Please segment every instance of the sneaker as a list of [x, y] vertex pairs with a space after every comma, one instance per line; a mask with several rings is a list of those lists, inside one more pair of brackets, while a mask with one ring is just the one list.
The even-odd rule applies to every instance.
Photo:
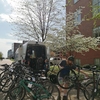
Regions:
[[67, 100], [67, 96], [63, 96], [63, 100]]

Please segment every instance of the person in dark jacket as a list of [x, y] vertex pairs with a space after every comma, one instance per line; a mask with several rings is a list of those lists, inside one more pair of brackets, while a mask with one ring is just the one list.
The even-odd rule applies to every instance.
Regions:
[[47, 59], [45, 59], [44, 69], [45, 71], [45, 75], [47, 78], [47, 73], [49, 70], [49, 60]]
[[[64, 54], [61, 64], [60, 62], [60, 67], [61, 69], [65, 68], [66, 69], [61, 72], [63, 73], [60, 73], [60, 77], [65, 77], [63, 76], [68, 75], [69, 77], [70, 73], [70, 70], [73, 69], [77, 71], [78, 71], [77, 66], [78, 65], [75, 65], [74, 61], [74, 57], [73, 56], [69, 56], [66, 60], [66, 56]], [[63, 100], [67, 100], [67, 90], [65, 89], [64, 91]], [[88, 77], [88, 75], [82, 71], [79, 71], [84, 74], [86, 74], [84, 75]], [[67, 84], [65, 84], [66, 86], [67, 88]], [[60, 90], [61, 92], [61, 87]]]

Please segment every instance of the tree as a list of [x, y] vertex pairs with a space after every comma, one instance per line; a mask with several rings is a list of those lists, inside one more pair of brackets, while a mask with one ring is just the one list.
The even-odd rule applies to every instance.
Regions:
[[[17, 0], [12, 0], [12, 2], [14, 2], [18, 3], [18, 6], [12, 6], [13, 14], [10, 15], [10, 22], [14, 23], [15, 27], [15, 31], [14, 35], [17, 36], [17, 37], [25, 40], [25, 39], [32, 40], [43, 41], [41, 42], [45, 41], [46, 38], [48, 33], [54, 33], [54, 29], [56, 28], [60, 29], [60, 27], [61, 23], [59, 17], [60, 19], [60, 15], [62, 15], [61, 6], [62, 8], [61, 2], [62, 2], [64, 1], [56, 0], [23, 0], [15, 1]], [[58, 7], [59, 6], [61, 7]]]
[[0, 59], [4, 58], [3, 57], [3, 53], [1, 51], [0, 53]]
[[[58, 32], [58, 34], [56, 36], [52, 35], [54, 36], [49, 36], [47, 41], [50, 41], [48, 42], [52, 50], [56, 50], [58, 49], [64, 53], [69, 52], [70, 55], [74, 55], [75, 51], [76, 52], [80, 53], [87, 52], [91, 49], [96, 50], [100, 49], [98, 46], [98, 40], [99, 42], [98, 38], [92, 37], [86, 37], [80, 33], [79, 28], [78, 26], [82, 23], [80, 21], [80, 23], [76, 21], [74, 17], [74, 13], [70, 12], [68, 14], [67, 12], [66, 20], [66, 24], [60, 32]], [[81, 11], [80, 13], [82, 13]], [[82, 12], [82, 9], [81, 10]]]
[[65, 44], [66, 42], [66, 34], [62, 31], [64, 30], [57, 32], [57, 34], [48, 34], [46, 41], [44, 42], [47, 47], [49, 46], [51, 50], [56, 51], [60, 48], [63, 48], [61, 47], [67, 45]]
[[[92, 20], [94, 23], [93, 24], [95, 28], [96, 26], [96, 24], [99, 20], [100, 22], [100, 8], [99, 1], [97, 0], [93, 0], [89, 2], [89, 5], [90, 9], [88, 13], [84, 16], [84, 19], [88, 21]], [[92, 17], [91, 15], [92, 12]]]

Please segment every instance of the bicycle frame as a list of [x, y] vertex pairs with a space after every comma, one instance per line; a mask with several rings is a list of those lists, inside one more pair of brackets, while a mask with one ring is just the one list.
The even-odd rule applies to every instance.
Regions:
[[85, 86], [82, 85], [79, 79], [80, 72], [79, 70], [78, 75], [76, 75], [76, 78], [73, 83], [73, 87], [75, 87], [77, 91], [77, 99], [79, 100], [80, 89], [83, 89], [81, 90], [85, 91]]
[[[78, 68], [77, 73], [78, 74], [75, 73], [75, 79], [72, 80], [73, 82], [71, 89], [72, 88], [74, 87], [76, 89], [77, 93], [77, 99], [79, 100], [80, 98], [80, 90], [82, 90], [85, 94], [85, 90], [88, 94], [89, 95], [88, 91], [87, 90], [83, 84], [81, 83], [79, 78], [80, 76], [80, 68]], [[72, 68], [72, 70], [71, 71], [75, 72]], [[88, 99], [86, 96], [84, 97], [87, 99]]]
[[[96, 72], [96, 75], [94, 70], [93, 72], [93, 91], [92, 92], [93, 96], [92, 100], [94, 100], [94, 99], [97, 95], [99, 88], [98, 87], [100, 80], [100, 74], [97, 74]], [[97, 79], [95, 79], [95, 74], [97, 77]], [[97, 72], [98, 72], [98, 71], [97, 70]]]
[[[51, 95], [47, 89], [42, 85], [31, 81], [26, 80], [22, 80], [19, 82], [19, 86], [24, 87], [26, 91], [30, 93], [33, 97], [34, 99], [38, 99], [39, 98], [41, 100], [45, 98], [49, 98]], [[32, 85], [36, 87], [38, 87], [42, 89], [45, 93], [46, 94], [42, 96], [38, 95], [38, 96], [33, 93], [30, 88], [32, 87]], [[29, 88], [26, 84], [25, 83], [29, 84]]]

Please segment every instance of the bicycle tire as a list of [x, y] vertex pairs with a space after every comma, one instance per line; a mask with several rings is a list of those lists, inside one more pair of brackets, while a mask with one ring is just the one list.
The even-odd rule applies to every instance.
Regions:
[[11, 87], [12, 81], [12, 76], [9, 74], [12, 74], [8, 71], [4, 71], [4, 73], [3, 71], [1, 75], [0, 73], [1, 77], [0, 75], [0, 88], [2, 92], [6, 93], [9, 89], [10, 85]]
[[0, 80], [0, 86], [1, 84], [0, 88], [3, 93], [7, 93], [8, 92], [10, 87], [12, 84], [12, 79], [10, 78], [4, 77], [4, 78]]
[[[47, 91], [48, 89], [49, 91], [52, 95], [53, 97], [55, 95], [54, 99], [57, 100], [61, 100], [61, 99], [60, 95], [61, 97], [60, 91], [57, 85], [52, 83], [50, 80], [43, 80], [43, 83], [42, 83], [45, 88], [46, 86]], [[56, 92], [56, 93], [55, 94], [55, 92]]]
[[86, 98], [84, 93], [84, 89], [81, 89], [80, 87], [79, 94], [79, 98], [77, 95], [77, 89], [74, 87], [73, 87], [69, 89], [67, 93], [67, 99], [70, 100], [89, 100], [90, 96], [88, 92], [87, 90], [87, 92], [88, 98]]
[[[57, 86], [51, 83], [49, 83], [51, 82], [47, 80], [43, 81], [46, 83], [44, 84], [45, 83], [41, 84], [37, 83], [36, 84], [40, 84], [35, 86], [35, 85], [35, 83], [31, 89], [32, 93], [34, 94], [37, 99], [42, 100], [61, 100], [60, 97], [60, 92]], [[29, 100], [35, 100], [33, 96], [26, 92], [27, 95], [24, 97], [27, 98]]]
[[[61, 99], [60, 95], [61, 97], [60, 92], [57, 86], [56, 85], [51, 83], [48, 87], [49, 93], [52, 95], [50, 96], [54, 98], [51, 100], [61, 100]], [[52, 99], [47, 99], [50, 100]]]
[[5, 76], [5, 75], [9, 73], [9, 71], [8, 70], [4, 70], [4, 71], [0, 73], [0, 79]]
[[9, 86], [9, 91], [7, 93], [3, 93], [3, 94], [7, 94], [5, 95], [3, 100], [11, 100], [9, 95], [11, 90], [15, 87], [15, 83], [14, 81], [10, 87]]
[[20, 86], [18, 86], [13, 88], [8, 92], [10, 92], [9, 95], [10, 100], [24, 100], [25, 95], [26, 93], [26, 89], [25, 91], [24, 87]]
[[[74, 81], [76, 79], [76, 75], [75, 71], [71, 70], [70, 71], [70, 75], [66, 75], [63, 77], [60, 76], [64, 69], [65, 70], [67, 69], [65, 68], [63, 69], [61, 69], [57, 74], [57, 83], [60, 87], [64, 89], [68, 89], [72, 87], [73, 83], [73, 79]], [[64, 84], [65, 84], [65, 85], [64, 86]]]
[[[99, 100], [100, 99], [100, 91], [98, 89], [96, 90], [93, 89], [94, 86], [93, 85], [94, 82], [92, 81], [87, 84], [86, 84], [86, 87], [89, 92], [90, 95], [90, 100]], [[97, 84], [100, 85], [100, 84]], [[86, 93], [85, 93], [86, 96]], [[99, 92], [98, 92], [99, 91]], [[99, 94], [99, 95], [98, 95]], [[99, 96], [99, 97], [98, 97]]]

